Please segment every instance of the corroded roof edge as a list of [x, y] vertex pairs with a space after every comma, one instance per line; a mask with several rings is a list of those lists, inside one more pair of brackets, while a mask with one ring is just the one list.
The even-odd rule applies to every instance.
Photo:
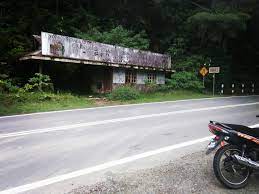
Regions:
[[[28, 53], [19, 59], [22, 61], [27, 60], [41, 60], [45, 61], [47, 60], [52, 61], [56, 61], [70, 63], [78, 63], [92, 65], [110, 66], [112, 67], [131, 68], [143, 70], [163, 71], [166, 72], [174, 72], [176, 71], [170, 68], [153, 67], [147, 66], [143, 66], [131, 64], [120, 64], [102, 61], [94, 61], [82, 59], [73, 58], [69, 58], [57, 56], [42, 55], [42, 51], [41, 44], [42, 44], [41, 40], [41, 36], [37, 35], [33, 35], [33, 38], [39, 43], [39, 47], [38, 50]], [[170, 58], [170, 64], [171, 62], [171, 56]]]

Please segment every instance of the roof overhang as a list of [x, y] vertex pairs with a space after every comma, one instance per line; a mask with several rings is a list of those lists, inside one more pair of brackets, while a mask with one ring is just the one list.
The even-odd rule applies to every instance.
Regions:
[[143, 70], [155, 71], [168, 72], [175, 72], [175, 70], [165, 69], [167, 70], [160, 68], [155, 68], [139, 66], [131, 65], [125, 65], [109, 63], [99, 62], [95, 61], [81, 60], [66, 58], [54, 57], [38, 55], [27, 55], [19, 59], [22, 61], [29, 60], [49, 61], [59, 62], [68, 63], [82, 64], [100, 66], [106, 66], [118, 68], [127, 68]]
[[[90, 44], [91, 48], [94, 46], [94, 48], [100, 47], [100, 49], [104, 49], [109, 48], [113, 49], [114, 46], [114, 48], [124, 52], [123, 49], [126, 49], [126, 51], [135, 53], [138, 52], [142, 53], [147, 53], [147, 56], [150, 55], [166, 57], [166, 55], [165, 55], [132, 49], [129, 51], [125, 48], [112, 45], [108, 45], [100, 43], [90, 41], [86, 41], [79, 39], [68, 37], [57, 35], [46, 33], [42, 33], [42, 36], [34, 35], [33, 36], [39, 46], [38, 50], [35, 51], [27, 54], [19, 59], [22, 61], [28, 60], [51, 61], [67, 63], [84, 64], [89, 65], [108, 66], [112, 67], [129, 68], [144, 70], [160, 71], [167, 72], [176, 72], [170, 68], [164, 68], [164, 67], [160, 65], [152, 66], [144, 65], [140, 65], [125, 63], [115, 63], [118, 61], [105, 61], [99, 60], [88, 60], [91, 59], [96, 59], [91, 57], [90, 55], [89, 58], [85, 58], [77, 57], [78, 58], [73, 57], [73, 59], [69, 54], [68, 57], [64, 55], [60, 56], [52, 55], [49, 52], [47, 55], [43, 54], [43, 46], [46, 49], [45, 47], [50, 48], [48, 47], [52, 45], [49, 42], [53, 41], [49, 38], [53, 35], [57, 39], [59, 39], [59, 45], [61, 41], [68, 41], [68, 40], [74, 44], [77, 44], [77, 40], [78, 41], [82, 44], [89, 46]], [[46, 36], [47, 34], [47, 40], [43, 41], [41, 37], [45, 35]], [[168, 62], [170, 67], [171, 67], [171, 59], [170, 57]], [[68, 42], [64, 42], [67, 46]], [[88, 52], [92, 49], [88, 50], [85, 51]], [[67, 50], [71, 49], [69, 47]], [[47, 42], [47, 46], [45, 42]], [[75, 51], [78, 52], [80, 51]]]

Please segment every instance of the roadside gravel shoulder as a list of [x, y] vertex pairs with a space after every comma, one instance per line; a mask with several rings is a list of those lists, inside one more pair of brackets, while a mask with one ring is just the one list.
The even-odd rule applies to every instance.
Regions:
[[258, 193], [259, 187], [258, 183], [259, 175], [256, 174], [251, 177], [250, 183], [246, 188], [238, 190], [230, 190], [223, 187], [216, 179], [213, 173], [212, 164], [213, 154], [206, 156], [204, 152], [198, 152], [182, 157], [179, 159], [162, 166], [128, 173], [114, 174], [110, 173], [107, 177], [106, 181], [97, 183], [93, 185], [87, 185], [73, 190], [68, 194], [85, 194], [94, 193], [94, 194], [123, 193], [131, 194], [136, 193], [198, 193], [228, 193], [226, 194], [235, 193]]

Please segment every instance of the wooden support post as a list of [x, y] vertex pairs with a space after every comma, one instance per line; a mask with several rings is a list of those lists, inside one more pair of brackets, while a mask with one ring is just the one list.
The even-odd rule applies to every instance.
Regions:
[[38, 73], [41, 73], [42, 75], [43, 71], [43, 66], [41, 62], [40, 61], [38, 65], [39, 69], [38, 67]]
[[215, 72], [213, 75], [213, 97], [215, 94]]
[[[43, 67], [42, 62], [39, 62], [39, 71], [38, 71], [41, 75], [43, 72]], [[41, 82], [39, 85], [39, 90], [42, 92]]]

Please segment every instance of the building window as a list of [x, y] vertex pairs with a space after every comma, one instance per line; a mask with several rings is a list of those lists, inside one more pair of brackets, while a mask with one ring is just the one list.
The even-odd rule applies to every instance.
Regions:
[[148, 83], [156, 83], [156, 74], [154, 73], [148, 73], [147, 75], [147, 79]]
[[137, 76], [136, 71], [126, 71], [125, 78], [126, 85], [127, 84], [132, 84], [136, 83], [137, 79]]

